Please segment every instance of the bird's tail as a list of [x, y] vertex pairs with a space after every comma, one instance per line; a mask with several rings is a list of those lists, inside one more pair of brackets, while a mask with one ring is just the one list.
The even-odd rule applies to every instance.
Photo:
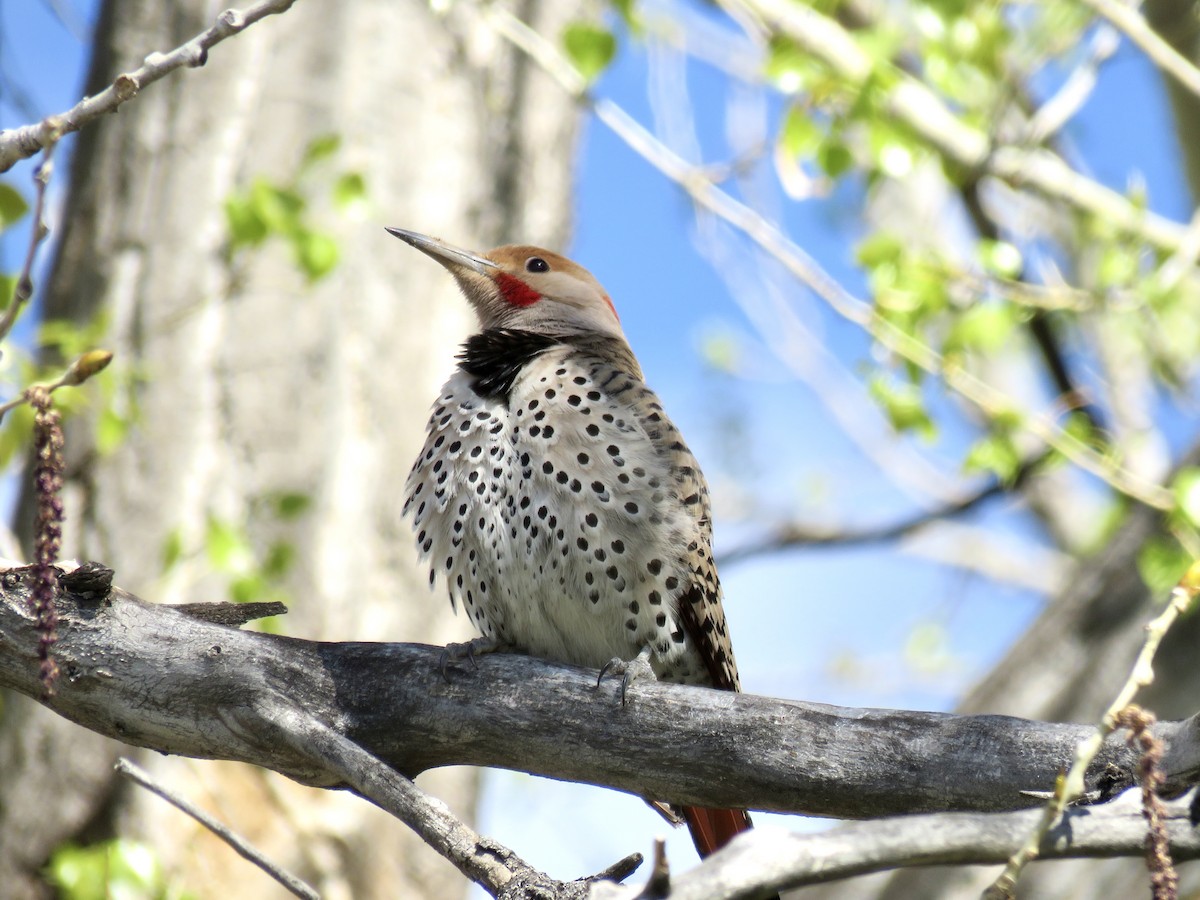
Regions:
[[[745, 810], [731, 809], [717, 809], [689, 806], [683, 806], [681, 811], [699, 855], [704, 858], [724, 846], [740, 833], [749, 830], [753, 827], [749, 814]], [[779, 895], [773, 894], [768, 900], [779, 900]]]
[[691, 806], [683, 806], [682, 813], [699, 855], [704, 858], [728, 843], [738, 834], [753, 828], [752, 823], [747, 811], [734, 809], [715, 809]]

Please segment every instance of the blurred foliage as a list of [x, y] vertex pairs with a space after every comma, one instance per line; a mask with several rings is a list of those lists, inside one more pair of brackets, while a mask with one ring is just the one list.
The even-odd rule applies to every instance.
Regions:
[[[204, 532], [191, 546], [180, 529], [171, 530], [164, 542], [161, 553], [163, 573], [167, 573], [185, 561], [201, 560], [203, 572], [219, 574], [226, 582], [229, 600], [236, 602], [290, 602], [291, 596], [283, 584], [295, 561], [295, 545], [287, 539], [277, 538], [265, 542], [255, 537], [268, 530], [263, 524], [282, 525], [306, 515], [311, 506], [311, 497], [298, 491], [270, 492], [252, 500], [244, 518], [237, 520], [222, 518], [210, 513], [207, 518]], [[264, 630], [272, 630], [273, 621], [259, 620]]]
[[1155, 597], [1165, 603], [1169, 598], [1171, 589], [1180, 581], [1194, 558], [1172, 535], [1154, 535], [1146, 541], [1139, 551], [1137, 562], [1139, 575]]
[[[785, 193], [802, 184], [806, 197], [834, 192], [870, 200], [918, 174], [927, 179], [946, 218], [926, 235], [895, 226], [896, 218], [863, 218], [854, 253], [878, 322], [935, 355], [924, 357], [988, 383], [1017, 360], [1040, 379], [1040, 409], [1014, 407], [1014, 402], [963, 406], [931, 368], [902, 358], [881, 341], [861, 368], [869, 394], [897, 433], [932, 443], [945, 433], [974, 432], [960, 458], [963, 469], [1012, 483], [1034, 457], [1051, 466], [1065, 462], [1025, 432], [1033, 415], [1048, 419], [1102, 459], [1123, 466], [1144, 437], [1139, 421], [1153, 420], [1158, 441], [1177, 440], [1184, 428], [1167, 428], [1192, 402], [1200, 356], [1200, 281], [1195, 266], [1155, 248], [1136, 228], [1080, 211], [1059, 199], [1028, 195], [1015, 175], [1006, 185], [965, 170], [930, 137], [940, 127], [917, 128], [895, 112], [900, 91], [928, 90], [945, 112], [989, 142], [994, 153], [1007, 145], [1057, 154], [1085, 180], [1093, 180], [1085, 147], [1060, 140], [1078, 106], [1049, 130], [1032, 127], [1044, 104], [1089, 67], [1109, 59], [1094, 56], [1099, 26], [1085, 5], [1069, 0], [1019, 5], [940, 0], [850, 6], [837, 0], [810, 0], [808, 15], [843, 31], [870, 65], [835, 68], [755, 17], [755, 3], [747, 2], [733, 32], [761, 26], [761, 81], [780, 103], [770, 149]], [[1191, 469], [1170, 485], [1175, 508], [1168, 518], [1174, 537], [1146, 545], [1140, 569], [1155, 590], [1175, 582], [1188, 551], [1200, 549], [1200, 477]], [[569, 56], [586, 77], [594, 80], [618, 51], [605, 27], [572, 25], [562, 37]], [[646, 35], [656, 14], [666, 44], [684, 47], [686, 26], [626, 0], [609, 4], [616, 42]], [[1120, 360], [1138, 360], [1154, 383], [1141, 418], [1124, 433], [1110, 426], [1122, 411], [1111, 402], [1125, 373]], [[1082, 553], [1115, 528], [1132, 505], [1110, 485], [1106, 514], [1067, 551]], [[1051, 363], [1042, 356], [1050, 335], [1089, 408], [1081, 411], [1079, 396], [1056, 397]], [[712, 367], [732, 374], [738, 366], [734, 346], [709, 339], [701, 350]], [[1135, 170], [1128, 176], [1124, 194], [1134, 210], [1147, 209], [1146, 190]], [[1097, 408], [1103, 427], [1088, 415]]]
[[[0, 181], [0, 237], [25, 217], [29, 211], [29, 205], [20, 191], [6, 181]], [[0, 296], [6, 309], [13, 301], [18, 277], [15, 272], [0, 272]]]
[[0, 232], [4, 231], [22, 219], [29, 212], [29, 205], [23, 196], [17, 189], [7, 182], [0, 182]]
[[[87, 413], [96, 451], [102, 455], [109, 455], [120, 447], [139, 416], [136, 398], [137, 372], [118, 356], [111, 365], [79, 387], [59, 389], [54, 395], [55, 407], [68, 419]], [[0, 363], [0, 373], [11, 395], [34, 383], [52, 381], [62, 373], [64, 360], [73, 360], [102, 344], [108, 329], [107, 317], [100, 313], [85, 325], [61, 320], [49, 320], [41, 324], [36, 343], [44, 352], [44, 359], [59, 360], [53, 363], [40, 362], [22, 347], [7, 347]], [[8, 466], [29, 449], [34, 415], [28, 406], [22, 404], [6, 414], [0, 424], [0, 468]]]
[[159, 860], [151, 848], [138, 842], [118, 838], [84, 847], [68, 844], [59, 847], [51, 857], [46, 869], [47, 878], [57, 889], [59, 900], [194, 900], [195, 895], [169, 884]]
[[229, 235], [228, 251], [234, 259], [240, 252], [260, 246], [271, 237], [282, 239], [290, 248], [296, 265], [310, 283], [322, 279], [333, 271], [340, 259], [340, 249], [334, 236], [314, 225], [313, 199], [326, 192], [334, 209], [343, 214], [353, 214], [361, 209], [367, 200], [367, 185], [361, 173], [354, 171], [330, 172], [328, 163], [336, 156], [341, 146], [341, 136], [325, 135], [313, 139], [304, 150], [295, 172], [285, 181], [277, 181], [261, 175], [252, 178], [247, 188], [229, 195], [224, 204]]

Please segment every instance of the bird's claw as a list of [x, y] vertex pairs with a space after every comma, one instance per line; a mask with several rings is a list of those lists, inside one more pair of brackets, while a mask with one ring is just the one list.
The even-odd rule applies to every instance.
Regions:
[[493, 652], [501, 648], [501, 642], [494, 638], [486, 637], [479, 637], [466, 642], [458, 643], [448, 643], [443, 649], [439, 659], [439, 671], [445, 681], [449, 683], [448, 670], [451, 664], [466, 659], [471, 663], [473, 669], [478, 670], [477, 656]]
[[656, 681], [657, 677], [649, 661], [651, 649], [648, 645], [633, 660], [624, 660], [616, 656], [607, 662], [600, 670], [597, 680], [598, 689], [606, 674], [621, 675], [621, 705], [625, 706], [627, 702], [627, 692], [630, 685], [639, 680], [646, 679]]

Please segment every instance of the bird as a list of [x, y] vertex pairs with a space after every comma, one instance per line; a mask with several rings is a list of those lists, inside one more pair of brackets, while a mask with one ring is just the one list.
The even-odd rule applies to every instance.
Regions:
[[[407, 479], [404, 514], [412, 519], [420, 557], [428, 563], [430, 584], [445, 582], [452, 607], [462, 606], [482, 636], [464, 647], [467, 654], [505, 648], [556, 662], [622, 673], [622, 703], [631, 679], [651, 674], [659, 680], [740, 691], [713, 553], [709, 491], [697, 461], [645, 380], [609, 295], [590, 272], [556, 252], [527, 245], [504, 245], [481, 255], [416, 232], [387, 226], [388, 232], [447, 268], [477, 316], [479, 330], [464, 341], [453, 372], [434, 404], [424, 444]], [[746, 811], [683, 806], [681, 813], [702, 859], [752, 826]]]

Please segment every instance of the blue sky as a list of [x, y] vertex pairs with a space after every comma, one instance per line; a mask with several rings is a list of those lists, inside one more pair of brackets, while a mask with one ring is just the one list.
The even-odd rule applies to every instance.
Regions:
[[[753, 348], [753, 327], [731, 297], [719, 272], [698, 247], [698, 227], [689, 201], [599, 122], [590, 121], [581, 146], [574, 238], [566, 251], [596, 274], [612, 295], [649, 380], [696, 451], [715, 486], [740, 478], [761, 510], [853, 525], [888, 521], [914, 509], [833, 425], [819, 400], [767, 356], [760, 360], [764, 378], [750, 383], [712, 371], [699, 349], [711, 334], [740, 336]], [[795, 551], [726, 567], [722, 575], [743, 684], [747, 691], [850, 705], [949, 709], [974, 678], [983, 673], [1040, 608], [1040, 598], [1026, 590], [992, 583], [885, 548]], [[490, 779], [482, 826], [530, 860], [563, 878], [595, 871], [631, 850], [648, 851], [650, 837], [663, 831], [661, 822], [637, 800], [592, 788], [559, 785], [519, 775], [503, 775]], [[1103, 71], [1099, 87], [1067, 133], [1086, 173], [1121, 191], [1134, 179], [1145, 181], [1152, 210], [1185, 222], [1191, 209], [1157, 75], [1138, 54], [1124, 46]], [[26, 87], [39, 114], [61, 111], [78, 99], [84, 46], [32, 0], [0, 0], [0, 67]], [[862, 278], [852, 263], [861, 194], [852, 184], [822, 202], [777, 204], [792, 237], [849, 287], [861, 292]], [[726, 74], [692, 61], [683, 70], [694, 107], [701, 158], [708, 163], [730, 159], [726, 117], [732, 88]], [[655, 121], [650, 94], [651, 54], [628, 43], [596, 87], [646, 124]], [[868, 359], [866, 339], [791, 286], [794, 298], [820, 326], [824, 342], [851, 370]], [[999, 501], [971, 519], [1027, 541], [1041, 540], [1028, 518], [1009, 501]], [[945, 638], [945, 667], [924, 673], [905, 660], [905, 646], [927, 633]], [[718, 549], [744, 541], [755, 529], [732, 518], [717, 518]], [[733, 262], [753, 271], [767, 265], [735, 236], [725, 243]], [[966, 435], [950, 429], [932, 455], [954, 464]], [[0, 244], [0, 266], [12, 271], [24, 246], [19, 237]], [[0, 99], [0, 128], [28, 121], [5, 97]], [[677, 865], [691, 865], [687, 837], [675, 835], [670, 848]], [[28, 164], [5, 176], [24, 190], [30, 184]], [[82, 23], [90, 18], [93, 0], [73, 0]], [[758, 176], [779, 198], [769, 167]], [[779, 115], [778, 101], [766, 101], [768, 119]], [[591, 821], [597, 840], [583, 839]], [[809, 827], [780, 818], [787, 827]]]

